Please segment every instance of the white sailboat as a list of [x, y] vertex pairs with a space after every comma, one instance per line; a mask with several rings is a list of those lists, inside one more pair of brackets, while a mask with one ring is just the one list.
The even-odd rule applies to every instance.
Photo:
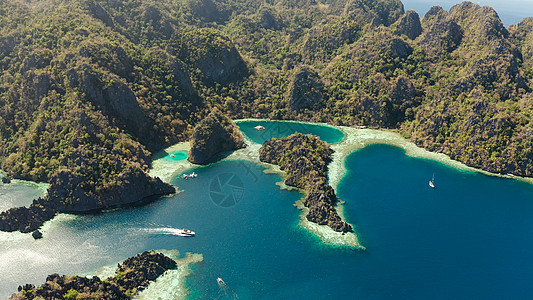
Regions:
[[431, 188], [435, 188], [435, 183], [434, 185], [435, 180], [434, 182], [435, 178], [434, 180], [434, 173], [433, 176], [431, 180], [429, 181], [429, 185]]

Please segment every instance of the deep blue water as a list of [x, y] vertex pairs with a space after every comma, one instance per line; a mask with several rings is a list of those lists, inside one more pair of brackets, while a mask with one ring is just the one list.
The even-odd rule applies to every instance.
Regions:
[[[533, 293], [533, 254], [533, 186], [522, 182], [455, 170], [436, 162], [406, 157], [401, 149], [383, 145], [373, 145], [353, 153], [345, 162], [349, 172], [339, 185], [338, 197], [346, 201], [345, 212], [349, 223], [355, 224], [367, 251], [361, 251], [325, 246], [316, 238], [297, 226], [300, 212], [292, 205], [300, 196], [299, 192], [282, 190], [274, 184], [280, 180], [280, 176], [264, 174], [260, 166], [241, 161], [226, 161], [209, 166], [195, 169], [198, 178], [188, 180], [177, 178], [172, 182], [184, 192], [140, 207], [81, 217], [56, 223], [47, 233], [44, 240], [0, 243], [0, 298], [9, 295], [22, 282], [42, 283], [48, 273], [77, 274], [92, 271], [102, 266], [113, 264], [147, 249], [176, 249], [183, 253], [190, 252], [204, 254], [204, 261], [196, 265], [188, 281], [192, 299], [218, 299], [221, 293], [215, 279], [220, 276], [241, 299], [525, 299]], [[197, 234], [193, 239], [161, 234], [156, 231], [166, 227], [193, 229]], [[437, 189], [433, 190], [427, 185], [434, 172]]]
[[[455, 170], [435, 162], [407, 157], [402, 150], [390, 146], [374, 145], [352, 154], [347, 161], [347, 166], [350, 171], [339, 186], [339, 196], [346, 200], [348, 216], [360, 228], [361, 238], [368, 250], [359, 268], [371, 279], [361, 284], [366, 296], [374, 295], [379, 298], [434, 299], [522, 299], [529, 298], [533, 292], [533, 287], [530, 283], [533, 278], [533, 264], [531, 252], [533, 245], [533, 186], [522, 182]], [[431, 189], [427, 183], [435, 172], [436, 190]]]
[[[527, 17], [533, 17], [533, 1], [529, 0], [477, 0], [472, 2], [482, 6], [490, 6], [495, 9], [505, 26], [515, 25]], [[412, 9], [416, 11], [420, 16], [422, 18], [425, 13], [433, 6], [438, 5], [449, 11], [450, 8], [455, 5], [463, 2], [463, 0], [402, 0], [405, 10]]]
[[[333, 127], [325, 125], [305, 123], [281, 121], [271, 121], [264, 120], [260, 121], [252, 121], [236, 122], [242, 132], [254, 142], [262, 144], [269, 139], [285, 137], [297, 132], [305, 134], [311, 134], [319, 136], [324, 141], [330, 144], [339, 142], [344, 138], [344, 134], [339, 130]], [[264, 126], [265, 130], [258, 130], [253, 127]]]

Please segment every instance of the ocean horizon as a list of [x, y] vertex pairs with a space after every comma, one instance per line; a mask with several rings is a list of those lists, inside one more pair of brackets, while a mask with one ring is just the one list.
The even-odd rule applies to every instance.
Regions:
[[[533, 3], [529, 0], [508, 0], [504, 1], [500, 0], [477, 0], [472, 2], [481, 6], [490, 6], [494, 8], [505, 26], [515, 25], [527, 17], [533, 17]], [[427, 11], [432, 7], [437, 5], [443, 7], [447, 12], [453, 6], [465, 2], [458, 0], [402, 0], [405, 10], [411, 9], [416, 11], [420, 16], [421, 19]]]

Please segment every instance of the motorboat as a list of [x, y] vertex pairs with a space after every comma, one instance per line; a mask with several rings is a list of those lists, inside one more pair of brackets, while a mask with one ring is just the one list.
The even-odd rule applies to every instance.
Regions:
[[260, 125], [253, 127], [257, 130], [262, 131], [260, 130], [265, 130], [265, 127]]
[[188, 229], [184, 228], [185, 229], [177, 229], [176, 235], [188, 237], [193, 236], [195, 236], [195, 232], [192, 231]]
[[429, 181], [429, 185], [431, 188], [435, 188], [434, 179], [435, 181], [434, 177], [434, 173], [433, 175], [433, 178]]

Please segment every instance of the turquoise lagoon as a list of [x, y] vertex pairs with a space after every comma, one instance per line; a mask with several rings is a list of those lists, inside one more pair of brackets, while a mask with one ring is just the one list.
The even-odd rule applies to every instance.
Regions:
[[170, 152], [162, 151], [154, 155], [153, 159], [163, 159], [167, 161], [181, 161], [186, 159], [188, 155], [187, 152], [183, 151], [174, 151]]
[[[112, 265], [139, 252], [150, 249], [176, 249], [183, 255], [188, 252], [203, 254], [203, 261], [194, 265], [192, 274], [186, 279], [191, 299], [230, 299], [236, 294], [242, 299], [512, 299], [528, 298], [533, 292], [533, 258], [533, 186], [523, 182], [458, 170], [434, 161], [406, 156], [402, 149], [385, 145], [371, 145], [350, 154], [345, 163], [348, 172], [338, 186], [338, 196], [345, 201], [344, 212], [348, 222], [354, 224], [366, 251], [325, 245], [316, 237], [298, 226], [300, 211], [292, 205], [302, 196], [296, 191], [281, 190], [277, 184], [281, 179], [280, 175], [263, 173], [264, 167], [248, 161], [228, 160], [193, 170], [200, 176], [187, 180], [176, 177], [172, 181], [182, 192], [170, 197], [165, 197], [145, 206], [92, 215], [74, 216], [62, 215], [45, 226], [45, 238], [37, 241], [20, 234], [0, 233], [0, 297], [7, 297], [21, 283], [41, 283], [49, 273], [76, 274], [93, 272], [103, 266]], [[184, 227], [197, 231], [195, 238], [185, 238], [172, 235], [166, 229]], [[216, 277], [222, 277], [228, 284], [227, 294], [217, 286]], [[427, 184], [434, 172], [437, 188], [432, 190]], [[232, 201], [221, 202], [221, 196]]]
[[[288, 136], [296, 132], [306, 134], [312, 134], [320, 137], [324, 141], [330, 144], [339, 142], [344, 138], [344, 134], [339, 130], [333, 127], [325, 125], [301, 122], [282, 121], [260, 120], [240, 120], [235, 122], [246, 137], [256, 143], [263, 144], [264, 142], [273, 138], [280, 138]], [[263, 126], [265, 130], [258, 130], [254, 128], [257, 126]]]

